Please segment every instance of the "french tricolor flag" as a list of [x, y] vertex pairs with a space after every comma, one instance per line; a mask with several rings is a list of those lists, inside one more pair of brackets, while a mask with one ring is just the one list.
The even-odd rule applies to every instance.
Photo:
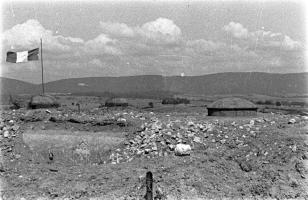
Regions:
[[29, 51], [13, 52], [11, 51], [7, 52], [7, 55], [6, 62], [17, 63], [26, 62], [34, 60], [38, 60], [39, 48], [37, 48]]

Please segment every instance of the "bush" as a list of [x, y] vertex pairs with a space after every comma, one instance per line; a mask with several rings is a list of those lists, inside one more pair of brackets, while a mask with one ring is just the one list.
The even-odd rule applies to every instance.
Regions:
[[288, 101], [282, 101], [281, 104], [285, 106], [290, 106], [290, 102]]
[[9, 97], [9, 101], [11, 105], [10, 108], [13, 109], [17, 109], [21, 108], [21, 106], [20, 102], [17, 101], [17, 99], [13, 98], [11, 94]]
[[304, 107], [305, 106], [305, 102], [291, 102], [291, 105], [294, 106]]
[[153, 102], [149, 102], [148, 104], [150, 108], [153, 108], [154, 106]]
[[276, 106], [281, 106], [282, 105], [281, 102], [277, 101], [276, 104]]
[[184, 98], [167, 98], [162, 100], [162, 104], [175, 104], [173, 105], [178, 104], [189, 104], [190, 102], [188, 99]]
[[261, 105], [265, 103], [261, 100], [259, 100], [254, 103]]
[[266, 105], [274, 105], [275, 103], [271, 100], [267, 100], [263, 103]]
[[128, 105], [128, 101], [124, 98], [113, 98], [111, 99], [107, 99], [105, 103], [105, 106], [108, 107], [127, 107]]

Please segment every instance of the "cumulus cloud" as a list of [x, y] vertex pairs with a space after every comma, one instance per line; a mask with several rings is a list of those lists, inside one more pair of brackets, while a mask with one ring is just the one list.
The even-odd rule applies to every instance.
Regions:
[[301, 44], [297, 41], [295, 41], [288, 36], [284, 36], [284, 41], [283, 39], [282, 45], [283, 45], [285, 49], [291, 50], [295, 50], [301, 47]]
[[229, 24], [224, 26], [223, 29], [225, 31], [231, 33], [234, 37], [239, 38], [247, 38], [248, 34], [248, 30], [245, 28], [244, 27], [242, 24], [234, 22], [230, 22]]
[[209, 41], [210, 40], [199, 39], [197, 40], [190, 40], [186, 42], [186, 44], [187, 48], [191, 48], [192, 49], [197, 53], [201, 53], [213, 52], [218, 50], [222, 48], [226, 48], [226, 44], [225, 43]]
[[103, 65], [102, 61], [99, 59], [95, 58], [93, 59], [92, 59], [89, 63], [96, 66], [100, 66], [99, 67]]
[[16, 49], [21, 48], [27, 48], [31, 47], [38, 46], [41, 37], [43, 39], [44, 47], [45, 49], [50, 50], [63, 51], [67, 51], [71, 50], [70, 45], [74, 43], [83, 43], [83, 40], [79, 38], [66, 37], [59, 35], [54, 35], [53, 31], [44, 28], [40, 23], [40, 22], [34, 19], [30, 19], [25, 22], [21, 24], [16, 25], [10, 29], [5, 31], [2, 36], [2, 39], [4, 46], [12, 47]]
[[120, 55], [121, 53], [121, 52], [115, 45], [117, 41], [117, 40], [109, 38], [108, 36], [104, 34], [100, 34], [100, 35], [93, 39], [86, 42], [83, 50], [87, 53], [94, 54], [98, 55], [103, 54]]
[[141, 35], [145, 36], [146, 38], [169, 43], [176, 42], [180, 39], [182, 34], [180, 29], [172, 20], [164, 18], [159, 18], [154, 21], [148, 22], [142, 25], [141, 30], [140, 28]]
[[182, 35], [181, 30], [172, 20], [165, 18], [159, 18], [155, 20], [145, 23], [141, 26], [128, 26], [127, 24], [121, 23], [104, 22], [100, 22], [100, 26], [103, 32], [113, 37], [119, 37], [130, 38], [138, 40], [145, 40], [149, 43], [168, 44], [176, 43], [180, 40]]
[[229, 24], [224, 26], [223, 29], [225, 31], [232, 34], [233, 37], [246, 41], [246, 45], [248, 46], [252, 46], [257, 45], [260, 47], [264, 48], [278, 48], [281, 50], [297, 50], [301, 48], [302, 48], [302, 46], [300, 42], [294, 40], [289, 36], [285, 35], [281, 33], [277, 33], [270, 31], [265, 31], [263, 26], [261, 30], [259, 30], [252, 32], [250, 31], [241, 24], [236, 22], [230, 22]]
[[128, 25], [124, 23], [100, 22], [100, 26], [103, 32], [104, 32], [113, 36], [122, 37], [133, 37], [135, 36], [135, 32], [134, 28], [128, 26]]

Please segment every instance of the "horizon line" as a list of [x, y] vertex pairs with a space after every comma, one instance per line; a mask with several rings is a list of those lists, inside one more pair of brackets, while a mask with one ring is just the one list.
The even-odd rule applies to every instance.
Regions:
[[[93, 78], [115, 78], [134, 77], [151, 76], [168, 77], [177, 77], [181, 78], [190, 77], [199, 77], [211, 75], [223, 74], [227, 74], [234, 73], [232, 74], [239, 73], [247, 73], [245, 74], [251, 73], [270, 74], [284, 75], [285, 74], [303, 74], [308, 73], [308, 72], [303, 72], [285, 73], [280, 73], [274, 72], [276, 73], [266, 72], [260, 72], [254, 71], [256, 72], [220, 72], [207, 74], [197, 75], [183, 75], [185, 76], [177, 75], [173, 75], [169, 76], [158, 74], [150, 74], [138, 75], [120, 76], [88, 76], [82, 77], [66, 78], [58, 79], [46, 82], [44, 82], [44, 84], [53, 82], [66, 80], [73, 79]], [[0, 75], [0, 78], [3, 78], [15, 80], [31, 84], [37, 85], [41, 85], [43, 83], [35, 83], [18, 79], [14, 78], [7, 77], [3, 76]]]

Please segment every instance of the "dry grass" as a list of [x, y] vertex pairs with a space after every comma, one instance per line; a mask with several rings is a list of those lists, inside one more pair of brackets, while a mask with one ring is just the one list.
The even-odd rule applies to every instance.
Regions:
[[67, 164], [74, 164], [103, 163], [106, 156], [111, 149], [118, 145], [124, 140], [123, 133], [105, 132], [91, 132], [81, 131], [75, 132], [63, 130], [42, 130], [38, 131], [28, 131], [24, 133], [23, 138], [25, 142], [30, 148], [34, 153], [32, 159], [41, 161], [44, 160], [48, 161], [48, 154], [50, 151], [53, 152], [55, 158], [55, 162], [63, 162]]

